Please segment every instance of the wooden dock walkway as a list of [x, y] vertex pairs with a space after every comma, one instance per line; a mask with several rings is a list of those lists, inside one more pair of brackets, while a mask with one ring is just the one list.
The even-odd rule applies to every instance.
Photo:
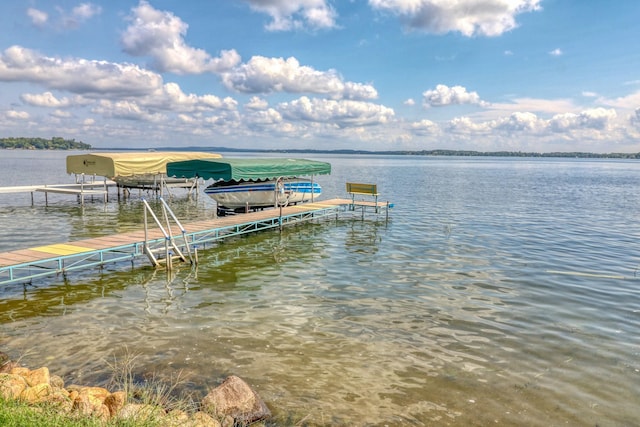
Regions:
[[[160, 228], [151, 228], [146, 230], [23, 249], [0, 253], [0, 284], [14, 283], [18, 282], [27, 283], [36, 278], [59, 274], [101, 265], [128, 260], [132, 262], [139, 257], [146, 254], [145, 249], [160, 252], [167, 247], [167, 239]], [[385, 210], [388, 219], [388, 209], [393, 206], [386, 202], [353, 201], [349, 199], [337, 199], [288, 206], [281, 209], [269, 209], [242, 214], [218, 217], [210, 220], [194, 222], [183, 225], [184, 229], [177, 232], [171, 230], [171, 237], [182, 247], [196, 247], [228, 237], [269, 229], [278, 228], [295, 223], [333, 216], [337, 217], [340, 212], [353, 211], [361, 208], [363, 216], [365, 210], [373, 208], [376, 213]]]

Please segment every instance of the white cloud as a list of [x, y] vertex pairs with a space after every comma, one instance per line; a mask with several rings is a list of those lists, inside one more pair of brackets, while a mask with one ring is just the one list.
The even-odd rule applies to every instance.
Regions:
[[103, 9], [99, 6], [95, 5], [91, 3], [82, 3], [72, 9], [72, 16], [76, 19], [83, 21], [87, 20], [96, 15], [100, 15]]
[[568, 112], [577, 112], [581, 109], [568, 99], [557, 99], [527, 98], [515, 98], [510, 101], [512, 102], [498, 103], [493, 102], [484, 106], [487, 108], [478, 113], [474, 114], [474, 117], [479, 118], [481, 117], [487, 120], [495, 119], [497, 117], [502, 117], [506, 114], [525, 112], [537, 113], [540, 116], [548, 116]]
[[518, 14], [540, 10], [539, 4], [541, 0], [462, 0], [453, 1], [449, 0], [369, 0], [369, 4], [375, 9], [392, 13], [399, 16], [408, 27], [436, 34], [442, 34], [450, 32], [458, 32], [469, 37], [477, 35], [488, 36], [498, 36], [517, 27], [515, 18]]
[[283, 117], [282, 114], [273, 108], [267, 108], [267, 109], [258, 111], [254, 111], [250, 113], [245, 117], [245, 121], [247, 126], [254, 129], [258, 127], [264, 128], [266, 126], [280, 125], [283, 121]]
[[545, 126], [544, 121], [538, 118], [535, 114], [528, 112], [514, 112], [510, 116], [499, 119], [492, 123], [493, 128], [509, 132], [538, 132], [543, 130]]
[[22, 111], [21, 111], [10, 110], [5, 113], [5, 117], [10, 119], [21, 120], [28, 120], [30, 117], [29, 113]]
[[184, 38], [188, 28], [187, 24], [170, 12], [165, 12], [155, 9], [147, 2], [142, 0], [137, 7], [132, 8], [131, 23], [122, 35], [121, 42], [125, 52], [133, 56], [150, 56], [152, 60], [152, 67], [161, 72], [170, 72], [178, 74], [196, 74], [208, 72], [216, 73], [230, 69], [240, 62], [240, 55], [234, 50], [223, 50], [219, 58], [214, 58], [204, 50], [191, 47], [186, 44]]
[[287, 31], [305, 28], [316, 29], [328, 29], [336, 27], [336, 11], [324, 0], [246, 0], [252, 9], [267, 14], [273, 19], [265, 28], [270, 31]]
[[62, 23], [65, 28], [77, 28], [80, 24], [85, 22], [94, 16], [98, 15], [102, 13], [102, 8], [98, 6], [91, 3], [82, 3], [72, 9], [71, 13], [68, 14], [61, 10], [62, 19]]
[[549, 121], [550, 129], [555, 132], [563, 132], [574, 129], [590, 129], [605, 130], [610, 127], [617, 114], [614, 109], [596, 108], [585, 110], [578, 114], [571, 113], [557, 114]]
[[[590, 149], [610, 152], [612, 148], [602, 148], [616, 138], [631, 135], [622, 122], [616, 121], [617, 113], [614, 109], [595, 108], [583, 110], [579, 113], [568, 113], [558, 114], [547, 121], [530, 112], [516, 112], [490, 120], [474, 120], [470, 117], [457, 117], [449, 121], [438, 124], [426, 120], [410, 124], [409, 129], [413, 135], [423, 138], [430, 138], [432, 142], [464, 143], [465, 149], [470, 149], [496, 151], [500, 150], [567, 151], [584, 150], [585, 144], [591, 144]], [[630, 117], [631, 124], [636, 120], [640, 121], [640, 107], [634, 116]]]
[[435, 123], [426, 119], [424, 119], [418, 122], [411, 123], [410, 127], [411, 131], [415, 134], [424, 136], [429, 135], [429, 136], [439, 134], [440, 132], [440, 127]]
[[333, 124], [341, 128], [357, 126], [379, 125], [387, 123], [394, 117], [394, 113], [393, 109], [380, 105], [367, 102], [344, 100], [312, 99], [306, 97], [302, 97], [287, 103], [279, 104], [278, 109], [286, 119], [297, 121], [299, 120], [304, 121]]
[[177, 112], [187, 112], [213, 110], [225, 110], [232, 111], [237, 109], [237, 101], [229, 97], [222, 99], [214, 95], [204, 95], [200, 96], [193, 94], [185, 94], [179, 86], [175, 83], [167, 83], [162, 88], [147, 96], [141, 97], [137, 100], [138, 105], [143, 106], [150, 110], [161, 110]]
[[250, 98], [249, 102], [245, 104], [245, 108], [251, 110], [264, 110], [269, 107], [268, 106], [268, 102], [264, 99], [257, 96], [254, 96]]
[[301, 66], [296, 58], [269, 58], [261, 56], [254, 56], [249, 61], [222, 75], [222, 81], [227, 88], [244, 93], [258, 93], [267, 94], [276, 92], [305, 93], [323, 94], [335, 98], [358, 99], [375, 99], [378, 95], [376, 90], [371, 85], [349, 82], [344, 82], [335, 70], [319, 71], [307, 66]]
[[480, 134], [485, 134], [489, 133], [491, 129], [491, 125], [488, 123], [479, 123], [473, 122], [470, 118], [466, 117], [456, 117], [448, 122], [446, 125], [447, 130], [453, 133], [458, 134], [467, 134], [471, 133]]
[[57, 108], [68, 107], [72, 105], [71, 99], [67, 98], [58, 99], [50, 92], [48, 91], [41, 94], [25, 94], [21, 95], [21, 100], [26, 103], [33, 106], [44, 107]]
[[102, 8], [92, 3], [81, 3], [70, 11], [66, 11], [62, 7], [56, 6], [55, 9], [58, 13], [57, 18], [51, 20], [48, 13], [42, 10], [31, 7], [26, 10], [27, 15], [35, 27], [43, 28], [49, 24], [60, 29], [74, 29], [93, 17], [102, 13]]
[[402, 103], [405, 105], [410, 106], [414, 106], [415, 104], [415, 100], [411, 98], [409, 98]]
[[159, 123], [165, 121], [166, 117], [164, 114], [158, 113], [151, 113], [146, 109], [141, 107], [137, 102], [133, 101], [122, 100], [113, 102], [109, 100], [101, 100], [97, 106], [92, 109], [93, 113], [108, 117], [120, 119], [139, 121], [143, 121]]
[[479, 96], [476, 92], [467, 92], [466, 88], [459, 86], [450, 87], [440, 84], [433, 89], [423, 92], [423, 105], [437, 107], [452, 105], [469, 104], [484, 106], [488, 104], [481, 100]]
[[57, 109], [50, 113], [50, 116], [57, 118], [63, 119], [70, 118], [74, 115], [68, 111], [65, 111]]
[[28, 82], [41, 84], [52, 89], [59, 89], [82, 94], [104, 94], [128, 96], [134, 96], [153, 92], [162, 86], [162, 78], [158, 74], [142, 69], [135, 65], [114, 63], [103, 61], [93, 61], [82, 59], [63, 59], [44, 56], [32, 50], [17, 46], [13, 46], [6, 49], [0, 56], [0, 81], [13, 82]]
[[561, 56], [563, 55], [563, 51], [561, 49], [557, 48], [549, 52], [549, 55], [554, 56]]
[[637, 108], [632, 115], [629, 116], [629, 121], [633, 126], [640, 127], [640, 108]]
[[32, 24], [38, 27], [43, 27], [48, 21], [48, 15], [46, 12], [33, 8], [28, 8], [26, 12], [28, 17], [31, 19]]
[[636, 91], [624, 96], [612, 99], [603, 97], [598, 98], [597, 102], [602, 105], [623, 109], [628, 110], [633, 110], [640, 105], [640, 91]]

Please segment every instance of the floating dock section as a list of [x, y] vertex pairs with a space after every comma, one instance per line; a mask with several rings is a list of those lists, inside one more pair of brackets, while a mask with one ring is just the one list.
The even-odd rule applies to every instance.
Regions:
[[[167, 240], [171, 239], [181, 243], [182, 248], [189, 245], [196, 250], [196, 260], [198, 247], [203, 248], [205, 244], [218, 241], [225, 238], [271, 229], [278, 229], [290, 224], [330, 217], [338, 217], [339, 213], [348, 211], [373, 209], [375, 213], [385, 211], [388, 219], [388, 211], [392, 205], [387, 202], [376, 202], [356, 201], [348, 199], [332, 199], [319, 202], [296, 205], [216, 218], [210, 220], [188, 223], [177, 233], [173, 233], [168, 237], [160, 227], [136, 232], [113, 235], [0, 253], [0, 284], [17, 283], [28, 283], [37, 278], [61, 274], [117, 262], [128, 261], [133, 262], [138, 258], [154, 251], [161, 253], [167, 246]], [[170, 259], [166, 259], [169, 268]]]

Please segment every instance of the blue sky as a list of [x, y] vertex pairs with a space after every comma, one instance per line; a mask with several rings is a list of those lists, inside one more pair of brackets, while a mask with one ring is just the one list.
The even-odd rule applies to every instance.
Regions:
[[247, 0], [225, 1], [118, 0], [83, 2], [64, 0], [2, 0], [0, 12], [0, 137], [25, 136], [74, 138], [97, 147], [205, 147], [398, 150], [452, 149], [456, 150], [549, 152], [553, 151], [640, 152], [640, 24], [640, 2], [633, 0], [334, 0]]

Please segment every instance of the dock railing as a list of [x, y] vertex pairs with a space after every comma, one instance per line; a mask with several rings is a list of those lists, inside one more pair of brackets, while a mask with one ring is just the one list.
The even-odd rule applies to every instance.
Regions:
[[164, 225], [158, 218], [146, 199], [142, 199], [144, 206], [144, 252], [155, 267], [159, 267], [160, 263], [154, 251], [158, 252], [158, 249], [151, 248], [149, 234], [150, 234], [148, 216], [150, 215], [164, 236], [164, 255], [167, 270], [172, 270], [172, 266], [173, 252], [181, 261], [186, 262], [186, 258], [175, 241], [171, 227], [170, 217], [180, 229], [182, 238], [191, 263], [195, 263], [192, 254], [186, 231], [169, 206], [161, 196], [159, 200], [161, 203]]

